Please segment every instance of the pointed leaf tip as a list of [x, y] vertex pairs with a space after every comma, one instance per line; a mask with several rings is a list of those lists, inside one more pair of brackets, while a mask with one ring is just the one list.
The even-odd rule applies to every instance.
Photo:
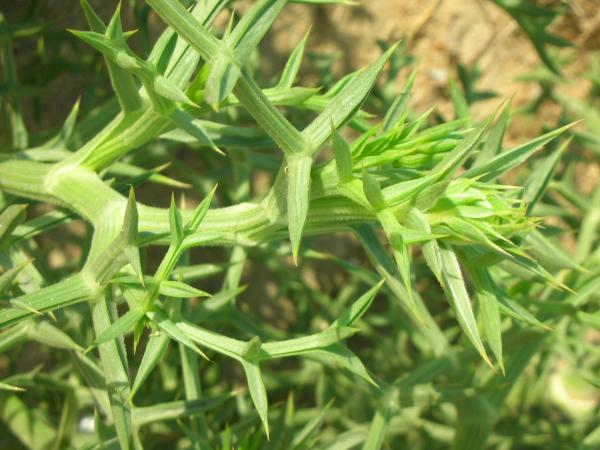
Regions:
[[125, 242], [131, 243], [135, 243], [137, 238], [138, 226], [138, 220], [139, 218], [137, 209], [137, 205], [134, 190], [132, 185], [130, 188], [128, 200], [124, 217], [123, 222], [121, 234]]
[[309, 207], [310, 195], [311, 177], [312, 157], [304, 155], [296, 155], [289, 158], [287, 162], [288, 174], [287, 204], [288, 226], [294, 264], [297, 265], [300, 245]]
[[200, 203], [196, 208], [193, 213], [191, 218], [186, 225], [187, 232], [195, 232], [208, 212], [214, 196], [218, 187], [218, 182]]
[[335, 127], [333, 121], [331, 121], [331, 127], [332, 147], [334, 154], [338, 176], [340, 181], [345, 182], [350, 181], [353, 177], [353, 163], [352, 154], [348, 143], [344, 140]]

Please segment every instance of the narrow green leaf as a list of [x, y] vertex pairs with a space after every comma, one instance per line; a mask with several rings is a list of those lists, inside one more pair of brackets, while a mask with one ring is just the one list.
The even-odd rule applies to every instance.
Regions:
[[[142, 106], [142, 100], [132, 74], [118, 65], [107, 57], [106, 60], [112, 85], [122, 110], [126, 114], [139, 110]], [[120, 14], [120, 3], [106, 30], [106, 35], [112, 40], [125, 47], [125, 40], [122, 33]], [[93, 28], [92, 26], [92, 31], [101, 32], [97, 22]], [[88, 23], [95, 20], [87, 15], [88, 19]]]
[[138, 229], [138, 222], [139, 218], [138, 214], [137, 205], [133, 188], [130, 188], [129, 193], [128, 202], [126, 208], [121, 231], [121, 236], [124, 242], [131, 243], [135, 243], [136, 241]]
[[105, 329], [102, 332], [88, 348], [86, 351], [90, 350], [116, 338], [123, 336], [134, 328], [139, 321], [144, 317], [145, 313], [143, 309], [136, 309], [138, 308], [130, 310], [113, 323]]
[[500, 116], [492, 127], [490, 132], [483, 146], [482, 150], [476, 157], [471, 167], [474, 168], [478, 167], [486, 163], [496, 156], [501, 151], [503, 138], [510, 119], [510, 103], [507, 103], [504, 107], [500, 115]]
[[185, 225], [185, 229], [186, 233], [195, 232], [206, 215], [210, 206], [218, 185], [215, 185], [202, 201], [199, 204], [194, 211], [191, 217]]
[[408, 246], [405, 242], [399, 229], [391, 233], [388, 238], [392, 247], [395, 260], [402, 280], [408, 293], [412, 298], [411, 268], [410, 250]]
[[160, 283], [159, 292], [160, 294], [169, 297], [180, 298], [207, 297], [211, 295], [207, 293], [190, 285], [180, 281], [172, 281], [163, 281]]
[[291, 88], [298, 74], [304, 53], [305, 47], [310, 31], [309, 29], [294, 49], [288, 58], [285, 66], [277, 86], [280, 87]]
[[27, 204], [13, 204], [4, 209], [0, 215], [0, 247], [2, 247], [9, 238], [14, 229], [24, 221], [26, 216], [26, 212]]
[[13, 392], [22, 392], [26, 391], [26, 389], [16, 386], [0, 381], [0, 390], [3, 390]]
[[200, 143], [208, 147], [219, 154], [224, 155], [223, 151], [219, 149], [203, 127], [201, 121], [194, 119], [191, 115], [184, 111], [178, 108], [173, 111], [169, 117], [175, 125]]
[[248, 347], [248, 343], [243, 341], [224, 336], [183, 321], [176, 323], [176, 327], [184, 333], [184, 335], [193, 341], [220, 353], [230, 357], [239, 361]]
[[152, 87], [156, 93], [165, 98], [174, 102], [178, 102], [188, 106], [197, 107], [197, 105], [174, 83], [167, 78], [161, 75], [156, 75], [153, 80]]
[[362, 450], [378, 450], [382, 448], [389, 424], [390, 416], [389, 418], [389, 413], [381, 408], [379, 408], [376, 412], [371, 422], [366, 438], [362, 447]]
[[0, 309], [0, 329], [4, 328], [10, 325], [26, 319], [40, 312], [44, 313], [52, 311], [89, 300], [95, 294], [94, 287], [89, 285], [81, 274], [78, 274], [32, 293], [23, 295], [13, 300], [17, 300], [22, 307], [16, 308], [6, 308]]
[[535, 152], [564, 132], [574, 124], [569, 124], [534, 139], [527, 143], [506, 151], [495, 157], [486, 163], [468, 170], [461, 175], [461, 177], [468, 178], [476, 178], [482, 181], [492, 182], [501, 175], [525, 161]]
[[447, 190], [451, 180], [445, 180], [440, 182], [433, 184], [425, 188], [422, 192], [418, 193], [414, 200], [414, 204], [417, 209], [424, 212], [434, 207], [439, 199], [445, 194]]
[[204, 99], [215, 111], [219, 110], [221, 104], [226, 100], [233, 90], [237, 82], [241, 75], [241, 63], [236, 62], [233, 49], [228, 48], [226, 43], [221, 43], [221, 47], [218, 54], [211, 60], [211, 70], [204, 91]]
[[308, 441], [311, 436], [318, 431], [322, 424], [325, 416], [332, 404], [333, 404], [334, 400], [332, 399], [327, 403], [317, 415], [307, 422], [305, 426], [297, 433], [293, 437], [291, 441], [291, 448], [294, 449], [305, 448], [305, 445], [308, 445]]
[[364, 314], [370, 306], [376, 295], [385, 281], [383, 279], [374, 286], [355, 301], [346, 309], [338, 317], [330, 326], [331, 328], [340, 327], [350, 327], [356, 323]]
[[386, 201], [384, 197], [380, 186], [377, 180], [374, 176], [370, 174], [365, 172], [362, 177], [363, 181], [363, 187], [365, 196], [375, 212], [379, 212], [387, 207]]
[[[421, 244], [422, 251], [428, 266], [439, 282], [443, 285], [442, 276], [442, 259], [440, 251], [440, 246], [436, 240], [432, 240]], [[412, 208], [407, 215], [407, 224], [421, 232], [427, 233], [431, 233], [431, 229], [426, 217], [422, 212], [415, 208]]]
[[550, 270], [553, 268], [562, 269], [583, 270], [583, 268], [576, 263], [563, 249], [555, 244], [549, 239], [544, 236], [539, 230], [535, 229], [528, 233], [523, 242], [529, 254], [539, 260], [540, 264]]
[[106, 25], [99, 17], [93, 9], [87, 0], [79, 0], [84, 13], [87, 22], [90, 29], [94, 32], [103, 34], [106, 30]]
[[67, 334], [59, 328], [44, 320], [42, 321], [36, 322], [27, 327], [27, 334], [29, 338], [42, 344], [58, 348], [77, 351], [79, 352], [84, 349], [79, 345]]
[[442, 266], [442, 273], [443, 287], [450, 302], [456, 313], [459, 324], [480, 355], [489, 366], [493, 366], [487, 355], [479, 334], [472, 307], [464, 282], [458, 260], [454, 252], [447, 247], [441, 246], [440, 251]]
[[287, 164], [287, 215], [289, 235], [292, 246], [292, 253], [295, 265], [297, 266], [301, 240], [309, 208], [311, 181], [311, 174], [312, 158], [309, 156], [300, 155], [286, 158]]
[[[371, 262], [379, 274], [385, 279], [387, 284], [400, 301], [400, 304], [412, 319], [418, 324], [422, 324], [424, 320], [424, 314], [427, 311], [422, 309], [415, 303], [415, 298], [412, 294], [407, 292], [404, 283], [400, 282], [397, 268], [379, 241], [376, 232], [368, 225], [362, 225], [354, 228], [361, 243], [367, 252]], [[431, 333], [432, 337], [438, 334]]]
[[469, 105], [462, 91], [457, 84], [452, 78], [449, 78], [450, 95], [454, 107], [456, 118], [461, 119], [465, 119], [470, 117]]
[[332, 130], [331, 134], [332, 138], [332, 147], [333, 149], [338, 177], [343, 184], [353, 179], [353, 163], [351, 149], [347, 143], [333, 126], [332, 123]]
[[336, 343], [321, 349], [316, 349], [307, 354], [307, 358], [316, 359], [334, 367], [341, 367], [358, 376], [373, 386], [378, 387], [377, 383], [373, 379], [358, 356], [356, 355], [344, 345], [340, 343]]
[[177, 246], [183, 241], [184, 234], [183, 223], [180, 211], [178, 209], [175, 203], [174, 194], [171, 194], [171, 200], [169, 210], [169, 223], [171, 235], [171, 239], [172, 245]]
[[0, 296], [4, 295], [9, 289], [16, 278], [26, 266], [33, 261], [29, 260], [24, 262], [17, 266], [10, 268], [0, 275]]
[[334, 98], [314, 121], [309, 126], [304, 129], [302, 133], [312, 144], [312, 153], [317, 152], [323, 143], [329, 138], [331, 131], [331, 122], [337, 129], [354, 115], [358, 111], [368, 95], [385, 64], [396, 49], [397, 44], [391, 47], [370, 66], [364, 69], [338, 94]]
[[147, 317], [151, 320], [172, 339], [189, 348], [208, 361], [208, 357], [195, 345], [193, 338], [189, 337], [185, 330], [181, 330], [180, 323], [174, 323], [164, 312], [157, 308], [153, 311], [146, 312]]
[[162, 358], [167, 350], [170, 339], [166, 333], [158, 333], [151, 335], [146, 347], [131, 389], [131, 397], [133, 397], [144, 383], [158, 363]]
[[258, 365], [244, 360], [241, 360], [247, 379], [249, 391], [254, 404], [263, 424], [268, 439], [269, 436], [268, 411], [268, 404], [267, 395], [260, 369]]
[[545, 158], [542, 163], [533, 170], [530, 176], [526, 181], [523, 196], [523, 200], [527, 205], [527, 211], [529, 215], [536, 204], [540, 201], [546, 190], [554, 174], [559, 161], [563, 154], [570, 145], [572, 138], [569, 138], [558, 148], [550, 155]]
[[400, 95], [398, 95], [386, 113], [383, 122], [383, 132], [389, 131], [395, 128], [400, 128], [406, 119], [407, 115], [407, 104], [416, 76], [416, 70], [412, 71], [404, 86]]
[[494, 293], [493, 287], [490, 283], [490, 273], [485, 269], [469, 266], [469, 271], [476, 289], [476, 296], [480, 310], [484, 334], [486, 340], [500, 367], [503, 374], [505, 372], [503, 360], [503, 355], [501, 325], [500, 310], [497, 299]]

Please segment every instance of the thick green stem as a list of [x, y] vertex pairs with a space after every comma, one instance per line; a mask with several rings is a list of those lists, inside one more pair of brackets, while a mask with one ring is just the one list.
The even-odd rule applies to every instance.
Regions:
[[[53, 166], [25, 160], [0, 163], [0, 188], [17, 196], [39, 200], [65, 207], [74, 211], [88, 220], [97, 229], [101, 227], [112, 230], [114, 235], [121, 225], [127, 201], [124, 197], [105, 184], [96, 173], [81, 167], [69, 167]], [[265, 241], [284, 238], [286, 225], [284, 209], [281, 204], [281, 186], [276, 182], [271, 192], [261, 203], [241, 203], [234, 206], [209, 210], [196, 234], [200, 237], [206, 233], [219, 233], [222, 237], [214, 243], [221, 245], [254, 245]], [[319, 188], [316, 199], [311, 199], [305, 233], [314, 234], [345, 229], [350, 225], [372, 220], [374, 215], [365, 208], [339, 196], [339, 190], [331, 183], [326, 183], [325, 187]], [[149, 241], [168, 244], [168, 210], [138, 204], [139, 216], [139, 231], [143, 242]], [[191, 217], [192, 211], [182, 211], [183, 218], [186, 222]]]
[[97, 295], [97, 285], [92, 281], [86, 279], [84, 275], [79, 274], [30, 294], [26, 294], [19, 297], [13, 303], [14, 308], [0, 309], [0, 328], [4, 328], [27, 317], [65, 307], [90, 299], [92, 296]]
[[[129, 379], [127, 373], [127, 359], [123, 344], [117, 340], [112, 340], [99, 346], [100, 359], [108, 390], [113, 416], [113, 421], [122, 450], [127, 450], [131, 448], [132, 438], [130, 391]], [[113, 302], [107, 297], [103, 297], [93, 306], [93, 322], [96, 336], [100, 336], [111, 324], [117, 317]]]

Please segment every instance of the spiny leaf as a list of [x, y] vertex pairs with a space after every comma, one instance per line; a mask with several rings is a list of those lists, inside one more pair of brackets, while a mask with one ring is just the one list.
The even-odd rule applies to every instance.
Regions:
[[133, 188], [129, 189], [129, 195], [124, 217], [120, 235], [124, 242], [131, 243], [135, 243], [137, 237], [138, 229], [138, 222], [139, 218], [135, 196]]
[[[442, 267], [443, 263], [439, 244], [435, 239], [422, 244], [421, 248], [427, 264], [432, 272], [440, 283], [443, 284], [442, 277]], [[407, 224], [420, 231], [429, 234], [431, 233], [431, 229], [426, 217], [419, 209], [412, 208], [407, 215]]]
[[202, 201], [199, 204], [194, 211], [191, 217], [188, 221], [185, 226], [186, 233], [191, 233], [195, 232], [206, 215], [218, 186], [216, 183], [215, 185]]
[[320, 147], [328, 138], [331, 132], [331, 122], [336, 129], [351, 118], [360, 107], [371, 90], [379, 74], [387, 61], [396, 49], [397, 43], [389, 49], [370, 66], [364, 69], [338, 94], [321, 113], [302, 133], [313, 145], [313, 153], [317, 151]]
[[262, 342], [259, 336], [254, 336], [251, 340], [246, 343], [246, 346], [243, 351], [241, 356], [247, 361], [255, 363], [259, 361], [261, 353], [262, 347]]
[[171, 240], [174, 245], [178, 245], [182, 242], [184, 235], [183, 223], [180, 211], [178, 209], [175, 203], [174, 195], [172, 193], [170, 206], [169, 211], [169, 222], [171, 234]]
[[268, 408], [268, 404], [267, 395], [260, 369], [258, 365], [241, 359], [241, 362], [245, 372], [251, 397], [262, 422], [268, 439], [269, 437]]
[[479, 334], [472, 307], [464, 282], [458, 260], [454, 252], [445, 246], [440, 246], [440, 253], [442, 265], [441, 271], [442, 275], [443, 287], [450, 302], [455, 311], [460, 325], [467, 336], [486, 363], [491, 367], [493, 366], [487, 355]]
[[18, 386], [15, 386], [11, 384], [0, 381], [0, 390], [2, 390], [14, 392], [23, 392], [27, 390]]
[[155, 92], [163, 97], [172, 101], [182, 103], [189, 106], [196, 107], [198, 106], [174, 83], [167, 78], [161, 75], [155, 75], [153, 79], [152, 86]]
[[66, 333], [58, 327], [53, 325], [47, 320], [36, 322], [27, 327], [27, 334], [29, 338], [38, 342], [44, 345], [48, 345], [57, 348], [67, 349], [68, 350], [81, 351], [84, 349], [79, 345]]
[[171, 338], [195, 352], [203, 358], [207, 360], [209, 359], [197, 346], [191, 338], [175, 323], [159, 308], [155, 308], [155, 310], [146, 312], [147, 317], [152, 321]]
[[13, 204], [4, 209], [0, 215], [0, 247], [2, 247], [9, 238], [13, 230], [25, 220], [27, 204]]
[[404, 284], [399, 281], [399, 276], [397, 268], [379, 241], [375, 232], [370, 225], [362, 225], [354, 228], [372, 263], [377, 271], [386, 281], [386, 283], [398, 298], [401, 304], [413, 320], [418, 324], [423, 324], [423, 312], [415, 302], [415, 299], [412, 293], [407, 292]]
[[224, 402], [231, 398], [230, 394], [221, 395], [192, 400], [181, 400], [170, 402], [158, 403], [151, 406], [136, 407], [133, 411], [132, 420], [136, 427], [139, 428], [153, 423], [179, 419], [200, 414], [223, 406]]
[[106, 328], [86, 350], [87, 352], [107, 342], [123, 336], [134, 328], [137, 323], [143, 318], [145, 314], [144, 310], [140, 308], [130, 310]]
[[455, 79], [449, 78], [450, 94], [454, 108], [456, 116], [456, 118], [462, 119], [466, 119], [470, 117], [469, 105], [462, 91], [454, 80]]
[[526, 246], [529, 253], [537, 258], [543, 266], [549, 269], [554, 268], [564, 269], [585, 270], [573, 260], [573, 258], [547, 238], [538, 230], [534, 229], [527, 234], [524, 241], [524, 246]]
[[386, 113], [383, 122], [383, 132], [389, 131], [395, 128], [399, 128], [404, 125], [407, 115], [407, 104], [416, 76], [416, 70], [411, 73], [403, 87], [401, 94], [396, 97], [396, 98]]
[[283, 71], [277, 86], [282, 87], [291, 88], [298, 74], [304, 53], [305, 46], [311, 29], [309, 29], [291, 53], [287, 60], [286, 64]]
[[0, 296], [4, 295], [8, 290], [18, 275], [26, 266], [32, 262], [32, 260], [27, 260], [17, 266], [10, 268], [0, 275]]
[[353, 167], [352, 154], [349, 146], [332, 124], [332, 130], [331, 134], [332, 138], [332, 146], [334, 154], [338, 176], [341, 182], [347, 182], [353, 179]]
[[358, 356], [340, 342], [321, 349], [316, 349], [310, 352], [307, 357], [313, 358], [328, 364], [332, 364], [335, 366], [340, 366], [352, 373], [358, 376], [373, 386], [378, 387], [378, 385], [373, 379]]
[[93, 9], [87, 0], [79, 0], [88, 24], [91, 30], [97, 33], [104, 33], [106, 30], [106, 26], [104, 22], [100, 18]]
[[162, 358], [168, 346], [170, 339], [166, 333], [156, 333], [151, 335], [145, 350], [131, 389], [131, 399], [136, 393]]
[[224, 155], [224, 152], [218, 148], [207, 132], [203, 127], [201, 122], [199, 120], [195, 120], [190, 114], [180, 109], [176, 109], [171, 113], [170, 118], [174, 124], [190, 136], [198, 141], [198, 142], [207, 146], [211, 149], [219, 154]]
[[[142, 104], [138, 91], [134, 81], [132, 75], [120, 67], [108, 58], [106, 60], [112, 84], [122, 109], [126, 114], [138, 110]], [[102, 20], [97, 16], [87, 0], [80, 0], [87, 21], [92, 31], [101, 34], [107, 32], [106, 26]], [[119, 8], [111, 20], [113, 34], [118, 23], [120, 32], [120, 19], [117, 13]]]
[[437, 201], [445, 194], [448, 187], [450, 183], [450, 180], [444, 180], [433, 184], [425, 188], [422, 192], [418, 193], [414, 200], [414, 204], [417, 209], [424, 212], [434, 207]]
[[363, 181], [364, 194], [374, 211], [377, 212], [381, 211], [387, 207], [386, 201], [384, 197], [380, 186], [377, 180], [374, 176], [370, 174], [365, 172], [362, 177]]
[[211, 295], [201, 290], [180, 281], [163, 281], [160, 283], [159, 292], [160, 294], [168, 297], [181, 298], [204, 297], [210, 296]]
[[219, 110], [220, 104], [226, 100], [233, 90], [241, 74], [241, 63], [235, 61], [235, 57], [233, 49], [227, 47], [227, 43], [222, 43], [219, 51], [211, 61], [211, 69], [204, 92], [204, 99], [215, 111]]
[[574, 124], [570, 124], [552, 131], [532, 140], [513, 149], [503, 152], [486, 163], [468, 170], [460, 176], [462, 177], [469, 178], [476, 178], [482, 181], [491, 182], [512, 168], [523, 162], [539, 149], [571, 127]]
[[500, 116], [492, 127], [480, 153], [476, 157], [471, 167], [475, 168], [482, 165], [492, 159], [500, 152], [505, 132], [510, 120], [510, 102], [503, 107]]
[[503, 360], [503, 355], [501, 325], [500, 310], [497, 299], [493, 291], [493, 287], [490, 283], [490, 276], [487, 270], [470, 266], [469, 270], [476, 288], [476, 295], [480, 309], [483, 328], [486, 340], [499, 364], [501, 372], [505, 372]]
[[545, 158], [542, 163], [533, 170], [525, 185], [523, 196], [523, 200], [527, 205], [527, 211], [529, 215], [533, 209], [543, 196], [554, 174], [559, 161], [563, 154], [570, 145], [572, 138], [569, 138], [557, 149], [550, 155]]
[[313, 435], [321, 426], [323, 422], [326, 413], [327, 413], [334, 401], [334, 399], [332, 399], [323, 407], [319, 413], [309, 421], [306, 424], [293, 438], [291, 441], [291, 448], [294, 449], [305, 448], [304, 445], [306, 445], [311, 435]]
[[302, 236], [308, 212], [310, 195], [312, 157], [300, 155], [287, 158], [287, 205], [288, 227], [294, 262], [297, 266], [300, 246]]
[[374, 286], [355, 301], [345, 310], [338, 317], [329, 327], [337, 327], [346, 326], [350, 327], [356, 323], [364, 314], [370, 306], [376, 295], [385, 281], [383, 279]]

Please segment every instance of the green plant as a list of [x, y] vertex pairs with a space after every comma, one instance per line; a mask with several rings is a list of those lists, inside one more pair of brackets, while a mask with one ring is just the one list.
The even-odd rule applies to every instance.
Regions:
[[[14, 440], [28, 448], [218, 448], [380, 448], [386, 439], [407, 432], [403, 427], [423, 428], [434, 442], [449, 443], [447, 422], [454, 422], [454, 449], [483, 448], [497, 422], [502, 427], [502, 406], [530, 361], [552, 346], [551, 329], [569, 327], [568, 314], [594, 324], [598, 315], [581, 309], [599, 282], [582, 257], [574, 261], [537, 228], [533, 210], [542, 202], [566, 141], [519, 188], [503, 184], [501, 178], [570, 128], [566, 125], [511, 149], [501, 144], [511, 114], [507, 107], [480, 123], [469, 117], [437, 124], [407, 108], [413, 75], [393, 102], [370, 101], [369, 94], [396, 47], [392, 46], [370, 66], [344, 77], [326, 92], [295, 85], [306, 38], [293, 51], [276, 86], [260, 88], [252, 64], [252, 55], [287, 1], [259, 0], [240, 18], [234, 15], [220, 38], [208, 29], [230, 0], [203, 0], [187, 8], [175, 1], [150, 0], [146, 2], [168, 25], [145, 59], [130, 50], [118, 9], [107, 25], [81, 0], [90, 30], [72, 32], [103, 55], [115, 95], [79, 121], [77, 103], [55, 137], [28, 136], [14, 97], [8, 117], [13, 136], [0, 157], [1, 214], [0, 219], [0, 293], [6, 301], [0, 312], [0, 349], [16, 351], [26, 341], [36, 341], [70, 354], [47, 373], [39, 368], [3, 378], [2, 419]], [[243, 269], [254, 260], [261, 261], [285, 281], [303, 313], [302, 326], [286, 332], [238, 306]], [[31, 256], [41, 254], [33, 239], [80, 217], [89, 225], [81, 262], [57, 274]], [[299, 287], [297, 266], [318, 260], [341, 266], [353, 279], [334, 301], [325, 293]], [[147, 181], [178, 189], [190, 183], [204, 194], [196, 209], [179, 209], [173, 197], [168, 210], [137, 203], [133, 192]], [[314, 236], [351, 231], [371, 261], [370, 269], [303, 244]], [[18, 393], [23, 389], [49, 389], [62, 399], [62, 414], [45, 402], [36, 410], [28, 409]], [[193, 248], [230, 247], [226, 263], [192, 263]], [[273, 175], [272, 185], [259, 199], [251, 197], [250, 174], [266, 167]], [[360, 330], [374, 354], [365, 365], [345, 341]], [[199, 175], [172, 154], [183, 142], [206, 167]], [[304, 384], [315, 384], [316, 410], [280, 393], [303, 389]], [[223, 284], [211, 296], [191, 283], [224, 273]], [[26, 210], [35, 203], [55, 204], [58, 208], [26, 221]], [[93, 411], [94, 433], [77, 432], [77, 423], [85, 411]], [[152, 245], [168, 248], [155, 265], [147, 253]], [[234, 389], [240, 376], [227, 360], [240, 364], [246, 388]], [[13, 73], [8, 39], [3, 55], [9, 77]], [[366, 103], [386, 110], [374, 117], [360, 108]], [[300, 367], [284, 366], [278, 359], [298, 356]], [[172, 163], [176, 177], [163, 174], [165, 160]], [[277, 267], [289, 253], [295, 266]], [[359, 398], [374, 399], [366, 413]], [[387, 306], [372, 305], [379, 291]], [[420, 449], [428, 442], [408, 434]], [[175, 358], [167, 352], [170, 345], [178, 347]], [[418, 415], [433, 407], [430, 419]], [[31, 436], [24, 434], [25, 425], [36, 430]], [[355, 390], [358, 404], [346, 397]], [[345, 3], [302, 0], [297, 3]], [[330, 146], [333, 158], [321, 154]]]

